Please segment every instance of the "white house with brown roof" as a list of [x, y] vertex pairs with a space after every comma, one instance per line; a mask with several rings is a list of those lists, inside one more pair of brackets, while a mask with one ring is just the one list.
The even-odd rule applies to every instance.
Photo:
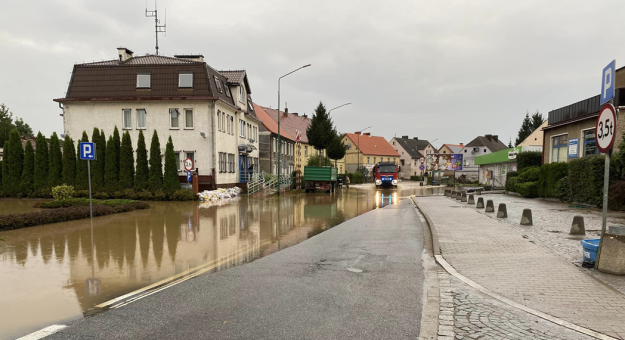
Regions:
[[496, 135], [487, 134], [483, 136], [478, 136], [470, 142], [466, 144], [459, 154], [463, 154], [463, 170], [455, 172], [457, 178], [463, 175], [469, 180], [479, 180], [479, 166], [475, 164], [475, 157], [503, 150], [509, 147], [501, 141]]
[[233, 186], [243, 180], [250, 163], [258, 162], [258, 120], [255, 115], [250, 96], [251, 92], [245, 71], [228, 72], [220, 73], [205, 63], [203, 55], [179, 55], [172, 57], [157, 55], [134, 56], [133, 52], [126, 48], [117, 48], [117, 58], [106, 61], [74, 65], [70, 83], [65, 97], [56, 99], [63, 111], [64, 132], [78, 142], [84, 130], [90, 136], [94, 127], [103, 129], [106, 135], [111, 135], [116, 125], [122, 134], [125, 130], [130, 133], [135, 151], [139, 131], [143, 131], [148, 149], [154, 131], [158, 132], [163, 158], [167, 138], [172, 137], [181, 181], [186, 181], [183, 162], [186, 157], [194, 160], [194, 167], [199, 175], [200, 190], [212, 188]]
[[401, 138], [395, 137], [390, 140], [393, 147], [400, 156], [400, 178], [410, 178], [410, 176], [422, 176], [427, 172], [424, 170], [419, 169], [423, 163], [419, 159], [425, 158], [427, 154], [433, 154], [437, 150], [426, 140], [417, 138], [419, 137], [408, 138], [408, 136], [402, 136]]

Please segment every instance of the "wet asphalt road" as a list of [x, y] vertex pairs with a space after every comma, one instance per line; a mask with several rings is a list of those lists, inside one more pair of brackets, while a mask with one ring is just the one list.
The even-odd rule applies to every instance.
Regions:
[[414, 339], [418, 337], [421, 318], [423, 277], [421, 257], [423, 245], [422, 228], [416, 213], [408, 200], [401, 200], [398, 204], [366, 213], [320, 234], [304, 242], [251, 263], [195, 278], [122, 307], [80, 321], [45, 339]]

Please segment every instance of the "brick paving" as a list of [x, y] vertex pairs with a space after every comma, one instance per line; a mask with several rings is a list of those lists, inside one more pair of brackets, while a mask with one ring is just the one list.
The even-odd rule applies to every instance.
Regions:
[[439, 335], [438, 340], [467, 339], [503, 339], [526, 340], [532, 339], [549, 340], [589, 340], [593, 338], [550, 322], [519, 310], [498, 301], [472, 288], [441, 269], [438, 274], [439, 278], [441, 301], [439, 323]]
[[530, 242], [507, 224], [476, 212], [474, 206], [444, 197], [415, 197], [414, 201], [431, 218], [433, 231], [436, 232], [442, 255], [458, 272], [488, 289], [528, 307], [532, 308], [581, 326], [621, 339], [625, 339], [625, 296], [589, 275], [562, 257], [534, 243]]

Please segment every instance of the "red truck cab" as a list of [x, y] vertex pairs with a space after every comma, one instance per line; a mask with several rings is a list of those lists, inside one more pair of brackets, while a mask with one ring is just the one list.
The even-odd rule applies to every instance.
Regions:
[[398, 183], [399, 177], [398, 178], [399, 171], [399, 167], [395, 163], [389, 162], [380, 162], [374, 166], [373, 173], [376, 187], [387, 186], [391, 186], [396, 188]]

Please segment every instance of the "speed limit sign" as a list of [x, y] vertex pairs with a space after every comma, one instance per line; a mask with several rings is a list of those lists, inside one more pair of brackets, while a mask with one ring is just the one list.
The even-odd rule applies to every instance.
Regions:
[[425, 158], [423, 157], [422, 157], [419, 159], [420, 163], [424, 163], [425, 162]]
[[186, 158], [184, 161], [184, 166], [185, 170], [190, 171], [194, 170], [193, 169], [193, 166], [194, 164], [192, 159], [190, 158]]
[[615, 138], [616, 120], [616, 114], [614, 106], [611, 104], [607, 104], [602, 107], [599, 115], [597, 120], [595, 133], [596, 135], [596, 141], [597, 149], [602, 153], [607, 153], [612, 147], [614, 143]]

